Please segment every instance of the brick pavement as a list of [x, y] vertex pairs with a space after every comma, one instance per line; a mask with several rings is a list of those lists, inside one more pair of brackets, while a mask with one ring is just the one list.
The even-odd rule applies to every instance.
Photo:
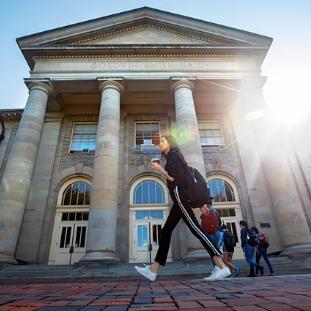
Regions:
[[223, 310], [249, 311], [272, 310], [284, 311], [291, 310], [311, 310], [311, 274], [299, 275], [230, 279], [221, 281], [207, 282], [198, 278], [172, 277], [151, 283], [140, 278], [124, 280], [112, 280], [88, 282], [80, 281], [61, 283], [32, 283], [4, 284], [0, 285], [0, 311], [23, 310], [38, 310], [42, 311], [55, 310], [113, 311], [160, 310], [208, 310], [218, 311]]

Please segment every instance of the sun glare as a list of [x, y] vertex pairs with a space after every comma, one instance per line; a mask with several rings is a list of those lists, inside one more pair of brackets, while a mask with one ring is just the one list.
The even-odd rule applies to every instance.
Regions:
[[308, 117], [311, 111], [310, 85], [307, 86], [308, 77], [304, 77], [296, 72], [295, 76], [300, 78], [295, 80], [290, 74], [286, 77], [277, 76], [279, 77], [273, 79], [266, 85], [264, 90], [265, 94], [265, 98], [270, 116], [273, 122], [285, 124], [290, 127], [299, 125], [302, 122]]

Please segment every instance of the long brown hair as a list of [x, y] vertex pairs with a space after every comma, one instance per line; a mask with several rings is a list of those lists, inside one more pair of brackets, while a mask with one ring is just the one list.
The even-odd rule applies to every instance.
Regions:
[[[176, 140], [175, 137], [169, 134], [165, 134], [160, 137], [162, 137], [166, 138], [170, 145], [170, 152], [175, 152], [180, 159], [181, 159], [183, 163], [187, 166], [187, 165], [186, 161], [179, 148]], [[162, 152], [162, 157], [166, 158], [167, 156], [166, 154]]]

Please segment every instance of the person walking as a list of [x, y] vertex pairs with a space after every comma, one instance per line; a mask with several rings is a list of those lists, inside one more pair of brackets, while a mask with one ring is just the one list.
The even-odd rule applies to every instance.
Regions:
[[[268, 256], [267, 251], [267, 250], [269, 246], [269, 239], [267, 235], [263, 233], [259, 232], [259, 230], [255, 227], [257, 229], [258, 233], [257, 243], [256, 256], [256, 262], [259, 266], [261, 257], [263, 257], [268, 267], [270, 272], [270, 276], [276, 275], [274, 273], [274, 272], [273, 268]], [[256, 274], [258, 274], [258, 268], [256, 268]]]
[[[201, 217], [201, 227], [211, 241], [212, 241], [220, 250], [223, 244], [221, 240], [222, 239], [221, 224], [221, 217], [219, 211], [214, 208], [213, 208], [211, 204], [208, 204], [208, 210], [206, 210], [206, 212], [201, 214], [200, 219]], [[213, 261], [212, 257], [211, 260], [213, 267], [211, 273], [214, 273], [218, 268]]]
[[[182, 218], [194, 236], [198, 238], [211, 257], [217, 268], [212, 272], [210, 276], [205, 278], [205, 280], [215, 280], [222, 279], [230, 275], [230, 271], [221, 258], [222, 254], [215, 243], [211, 241], [201, 228], [194, 213], [191, 205], [187, 199], [187, 178], [190, 178], [189, 168], [182, 154], [179, 149], [174, 137], [170, 135], [162, 135], [159, 146], [163, 157], [166, 159], [166, 164], [164, 169], [158, 162], [152, 162], [151, 167], [161, 173], [167, 180], [167, 185], [171, 197], [173, 201], [173, 205], [166, 221], [161, 231], [161, 236], [157, 253], [154, 262], [149, 266], [145, 265], [144, 267], [135, 266], [136, 271], [151, 281], [155, 281], [157, 276], [157, 272], [160, 265], [165, 266], [170, 245], [172, 232]], [[208, 201], [203, 206], [199, 207], [202, 213], [208, 213]]]
[[232, 276], [238, 276], [240, 269], [237, 265], [237, 267], [234, 266], [233, 261], [234, 248], [235, 248], [237, 242], [235, 236], [229, 229], [227, 225], [223, 224], [221, 227], [222, 236], [223, 252], [223, 260], [224, 262], [229, 268], [231, 272]]
[[258, 268], [262, 276], [264, 272], [265, 271], [263, 267], [257, 264], [253, 257], [254, 257], [257, 243], [257, 237], [256, 233], [248, 228], [248, 224], [245, 220], [241, 220], [240, 222], [241, 232], [240, 231], [241, 237], [241, 246], [244, 252], [245, 258], [247, 262], [248, 262], [250, 267], [250, 271], [248, 275], [246, 276], [250, 277], [254, 277], [256, 276], [255, 272], [255, 268]]

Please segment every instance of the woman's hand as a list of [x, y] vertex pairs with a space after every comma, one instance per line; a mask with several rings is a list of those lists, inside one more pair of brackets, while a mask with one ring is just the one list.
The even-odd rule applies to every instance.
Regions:
[[156, 162], [152, 162], [151, 164], [151, 168], [157, 170], [161, 170], [162, 166], [158, 163]]
[[204, 204], [200, 209], [202, 214], [208, 215], [209, 213], [209, 208], [207, 204]]

